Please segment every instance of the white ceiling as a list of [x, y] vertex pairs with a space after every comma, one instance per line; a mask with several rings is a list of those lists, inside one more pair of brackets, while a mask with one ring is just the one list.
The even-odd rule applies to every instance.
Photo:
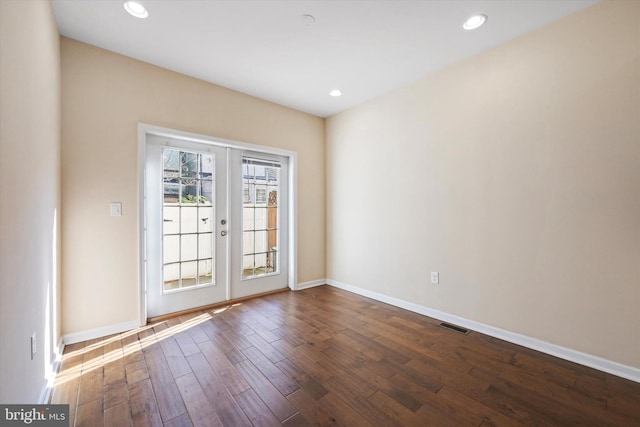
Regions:
[[[121, 0], [52, 0], [54, 11], [62, 35], [251, 95], [322, 117], [327, 117], [413, 81], [423, 76], [538, 28], [593, 4], [598, 0], [352, 0], [298, 1], [242, 0], [230, 1], [208, 0], [141, 0], [150, 13], [148, 19], [137, 19], [126, 13]], [[487, 24], [474, 31], [464, 31], [461, 27], [466, 17], [482, 12], [488, 16]], [[314, 15], [316, 22], [311, 26], [306, 26], [301, 18], [304, 14]], [[340, 88], [344, 94], [337, 99], [327, 94], [333, 88]]]

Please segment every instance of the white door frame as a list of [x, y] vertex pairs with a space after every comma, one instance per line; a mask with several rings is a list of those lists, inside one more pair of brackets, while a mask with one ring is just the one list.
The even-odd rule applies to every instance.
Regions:
[[295, 151], [276, 148], [196, 134], [147, 124], [139, 123], [138, 128], [138, 245], [139, 251], [138, 258], [138, 274], [139, 322], [140, 326], [146, 325], [147, 318], [146, 295], [147, 291], [146, 276], [146, 248], [145, 179], [146, 139], [147, 135], [154, 135], [186, 140], [201, 143], [282, 156], [288, 158], [288, 196], [289, 200], [288, 209], [288, 267], [287, 276], [289, 288], [293, 290], [297, 290], [297, 155]]

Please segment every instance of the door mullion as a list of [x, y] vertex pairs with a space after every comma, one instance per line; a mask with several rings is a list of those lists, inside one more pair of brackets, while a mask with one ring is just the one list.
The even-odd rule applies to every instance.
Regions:
[[233, 169], [231, 165], [232, 159], [232, 152], [230, 147], [225, 147], [226, 157], [226, 169], [225, 167], [226, 177], [225, 181], [226, 187], [226, 197], [224, 209], [224, 217], [226, 220], [226, 229], [231, 231], [231, 234], [227, 233], [225, 240], [225, 249], [226, 253], [225, 262], [225, 276], [226, 296], [226, 300], [231, 300], [231, 287], [232, 283], [231, 281], [232, 255], [231, 250], [233, 246], [231, 244], [236, 228], [231, 213], [231, 199], [233, 179], [231, 177]]

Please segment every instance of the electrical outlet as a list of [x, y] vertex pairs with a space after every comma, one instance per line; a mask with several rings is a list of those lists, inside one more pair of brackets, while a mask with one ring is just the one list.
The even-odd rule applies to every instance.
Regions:
[[434, 284], [438, 284], [439, 282], [439, 273], [437, 272], [431, 272], [431, 283]]
[[35, 332], [31, 335], [30, 340], [31, 338], [31, 360], [33, 360], [35, 356], [37, 350], [36, 339], [36, 334]]

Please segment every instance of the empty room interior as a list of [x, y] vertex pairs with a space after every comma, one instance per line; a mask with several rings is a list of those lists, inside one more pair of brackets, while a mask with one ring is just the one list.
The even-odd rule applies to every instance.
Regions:
[[238, 426], [242, 425], [445, 426], [549, 425], [640, 426], [640, 0], [232, 1], [0, 0], [0, 404], [68, 404], [69, 425]]

